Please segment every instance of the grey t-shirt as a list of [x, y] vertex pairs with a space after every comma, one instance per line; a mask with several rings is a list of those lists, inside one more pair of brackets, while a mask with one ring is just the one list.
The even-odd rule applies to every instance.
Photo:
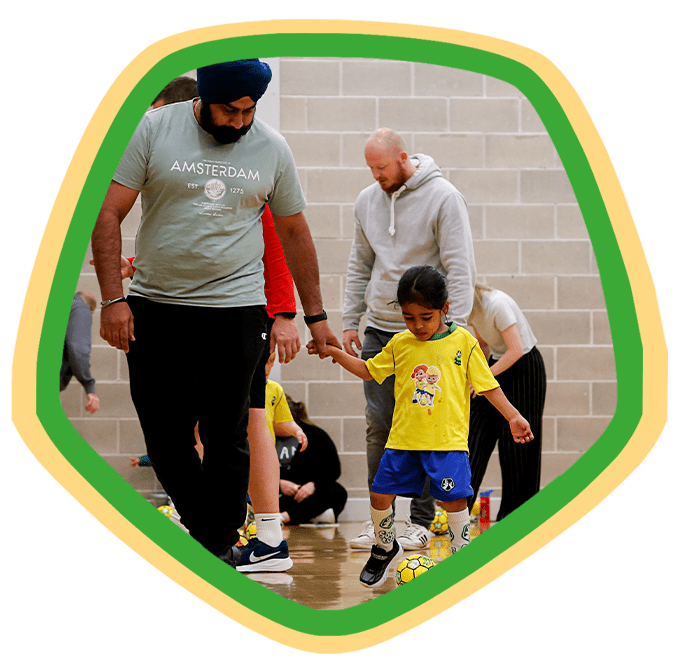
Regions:
[[537, 341], [525, 317], [515, 301], [507, 294], [497, 289], [493, 289], [483, 293], [482, 302], [482, 309], [475, 307], [469, 318], [469, 322], [489, 346], [491, 356], [495, 359], [500, 359], [507, 349], [502, 332], [512, 325], [516, 323], [522, 343], [523, 354], [528, 353], [536, 345]]
[[265, 304], [262, 257], [264, 249], [261, 217], [266, 201], [274, 215], [287, 216], [301, 212], [306, 205], [290, 149], [282, 136], [266, 124], [256, 119], [248, 133], [234, 144], [221, 145], [200, 127], [194, 116], [192, 100], [161, 107], [145, 114], [126, 149], [114, 176], [116, 182], [142, 193], [142, 216], [136, 239], [135, 273], [129, 293], [168, 303], [227, 307]]

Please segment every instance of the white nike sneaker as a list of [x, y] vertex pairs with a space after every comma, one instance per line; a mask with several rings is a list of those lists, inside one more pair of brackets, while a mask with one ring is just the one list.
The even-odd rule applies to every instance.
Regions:
[[401, 546], [405, 550], [418, 550], [427, 548], [430, 542], [431, 534], [429, 530], [419, 525], [411, 523], [406, 523], [405, 531], [397, 538]]
[[351, 540], [349, 544], [350, 548], [370, 551], [372, 547], [376, 542], [375, 539], [374, 528], [372, 520], [368, 520], [364, 525], [361, 533]]
[[336, 521], [334, 512], [332, 508], [329, 508], [319, 515], [310, 520], [313, 524], [321, 525], [319, 524], [334, 524]]

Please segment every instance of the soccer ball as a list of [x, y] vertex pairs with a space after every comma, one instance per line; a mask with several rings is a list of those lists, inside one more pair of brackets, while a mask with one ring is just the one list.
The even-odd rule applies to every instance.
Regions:
[[174, 510], [171, 506], [167, 505], [164, 505], [157, 508], [159, 512], [166, 516], [166, 517], [171, 518], [174, 512]]
[[248, 536], [247, 538], [246, 533], [244, 527], [243, 527], [238, 530], [239, 536], [239, 538], [235, 546], [239, 547], [243, 547], [247, 545], [248, 545], [249, 541]]
[[447, 534], [449, 529], [447, 516], [447, 512], [443, 508], [438, 508], [436, 511], [435, 517], [431, 525], [431, 531], [436, 535], [442, 535]]
[[396, 572], [396, 581], [398, 587], [425, 573], [435, 565], [434, 561], [426, 555], [414, 554], [405, 558], [399, 565]]
[[257, 533], [257, 529], [255, 521], [254, 521], [247, 526], [245, 530], [245, 534], [249, 540], [255, 538]]

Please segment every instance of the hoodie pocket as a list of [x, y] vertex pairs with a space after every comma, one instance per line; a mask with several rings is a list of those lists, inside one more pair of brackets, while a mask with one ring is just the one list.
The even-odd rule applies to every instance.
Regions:
[[397, 297], [398, 281], [384, 280], [371, 280], [368, 285], [366, 291], [365, 299], [372, 316], [375, 321], [386, 322], [403, 323], [403, 319], [400, 308], [395, 302]]

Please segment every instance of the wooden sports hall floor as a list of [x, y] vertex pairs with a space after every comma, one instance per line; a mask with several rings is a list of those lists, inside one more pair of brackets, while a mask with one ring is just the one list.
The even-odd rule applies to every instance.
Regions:
[[[319, 610], [348, 608], [368, 601], [395, 588], [395, 565], [390, 569], [389, 576], [384, 584], [374, 589], [364, 588], [359, 581], [359, 575], [369, 556], [369, 552], [349, 549], [349, 540], [357, 535], [363, 527], [363, 522], [345, 522], [330, 526], [292, 526], [282, 529], [295, 565], [286, 573], [255, 573], [246, 575], [251, 579], [289, 600]], [[432, 536], [430, 546], [420, 551], [405, 551], [404, 556], [420, 553], [429, 556], [437, 563], [450, 556], [449, 536]], [[397, 532], [401, 533], [405, 527], [402, 522], [396, 522]]]

